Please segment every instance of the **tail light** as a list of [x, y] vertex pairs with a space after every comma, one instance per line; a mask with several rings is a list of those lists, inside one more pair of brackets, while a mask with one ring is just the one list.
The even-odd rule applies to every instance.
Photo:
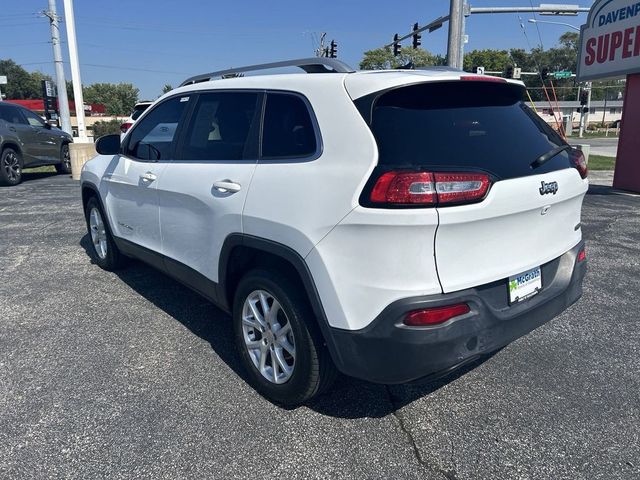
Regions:
[[573, 149], [570, 154], [571, 160], [577, 170], [580, 174], [581, 178], [585, 179], [588, 175], [588, 169], [586, 160], [582, 151], [575, 149]]
[[579, 252], [577, 258], [577, 262], [582, 262], [586, 260], [586, 252], [585, 248], [582, 248]]
[[134, 123], [128, 122], [124, 122], [120, 127], [120, 129], [122, 133], [126, 133], [133, 124]]
[[479, 75], [466, 75], [460, 77], [460, 80], [465, 81], [476, 81], [491, 82], [508, 83], [505, 78], [489, 76]]
[[403, 323], [408, 326], [427, 326], [441, 324], [455, 317], [463, 315], [470, 312], [470, 307], [465, 303], [461, 303], [461, 304], [418, 310], [408, 313], [405, 317]]
[[489, 176], [482, 173], [473, 173], [457, 172], [445, 173], [394, 171], [382, 173], [375, 182], [370, 192], [368, 200], [371, 206], [435, 206], [439, 205], [473, 203], [482, 200], [488, 191], [491, 183]]

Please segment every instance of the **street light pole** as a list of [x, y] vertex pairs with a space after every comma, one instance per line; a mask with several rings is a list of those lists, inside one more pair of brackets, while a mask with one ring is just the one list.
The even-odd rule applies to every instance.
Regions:
[[74, 15], [73, 0], [64, 0], [64, 6], [66, 27], [72, 80], [75, 104], [75, 108], [78, 127], [78, 136], [80, 142], [87, 142], [85, 120], [83, 95], [79, 64]]
[[529, 19], [528, 22], [531, 23], [538, 23], [549, 24], [560, 25], [568, 27], [573, 29], [580, 32], [580, 28], [575, 26], [568, 23], [551, 21], [546, 21], [534, 19]]
[[450, 0], [449, 30], [448, 35], [447, 63], [450, 67], [462, 69], [461, 50], [462, 37], [463, 9], [464, 0]]
[[60, 44], [59, 19], [57, 12], [55, 0], [48, 0], [49, 9], [47, 12], [43, 12], [50, 20], [52, 42], [53, 47], [54, 61], [56, 73], [56, 80], [58, 100], [62, 130], [70, 134], [72, 134], [68, 101], [62, 56]]

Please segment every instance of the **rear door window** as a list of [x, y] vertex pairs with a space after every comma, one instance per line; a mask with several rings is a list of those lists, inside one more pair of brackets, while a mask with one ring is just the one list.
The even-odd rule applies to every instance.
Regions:
[[263, 125], [262, 158], [268, 159], [287, 158], [300, 158], [309, 157], [317, 152], [317, 141], [314, 127], [307, 104], [300, 96], [286, 93], [268, 93], [266, 102]]
[[154, 161], [169, 159], [172, 153], [178, 125], [184, 113], [189, 100], [189, 96], [181, 96], [172, 98], [156, 106], [145, 117], [135, 124], [132, 131], [129, 135], [125, 152], [127, 156], [142, 160], [150, 160]]
[[357, 99], [356, 103], [370, 125], [379, 147], [379, 165], [384, 166], [424, 167], [434, 170], [482, 170], [502, 179], [543, 173], [572, 166], [566, 151], [536, 169], [532, 169], [530, 165], [537, 157], [564, 143], [559, 135], [522, 102], [524, 89], [517, 85], [493, 82], [467, 81], [424, 83], [399, 88], [367, 98]]
[[5, 106], [0, 107], [0, 118], [10, 123], [15, 124], [27, 124], [26, 120], [20, 111], [18, 107], [11, 106], [7, 105], [3, 105]]
[[257, 159], [257, 126], [254, 140], [251, 134], [253, 125], [258, 121], [257, 111], [259, 94], [255, 92], [215, 92], [200, 94], [184, 136], [184, 140], [179, 158], [185, 160], [205, 160], [216, 161], [252, 159]]
[[31, 126], [36, 127], [45, 127], [45, 123], [43, 119], [36, 114], [28, 110], [23, 110], [23, 113], [26, 118], [27, 121]]

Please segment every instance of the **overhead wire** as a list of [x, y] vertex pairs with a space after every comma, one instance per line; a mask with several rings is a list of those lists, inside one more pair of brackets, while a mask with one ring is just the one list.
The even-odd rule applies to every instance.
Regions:
[[[557, 128], [561, 133], [564, 136], [561, 120], [561, 117], [559, 120], [556, 114], [557, 109], [554, 109], [541, 71], [540, 65], [534, 53], [529, 39], [521, 16], [518, 16], [519, 22], [526, 41], [529, 48], [532, 53], [531, 58], [532, 58], [540, 79], [544, 93], [550, 108], [553, 113], [554, 120]], [[539, 30], [538, 31], [541, 49], [542, 47], [542, 41]]]

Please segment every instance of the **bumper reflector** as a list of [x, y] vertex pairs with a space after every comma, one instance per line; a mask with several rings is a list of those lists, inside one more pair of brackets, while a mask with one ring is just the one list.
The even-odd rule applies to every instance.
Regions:
[[437, 307], [409, 312], [404, 319], [404, 324], [410, 326], [427, 326], [441, 324], [453, 318], [470, 312], [470, 307], [464, 303], [447, 306]]
[[586, 260], [586, 251], [584, 248], [578, 253], [577, 260], [579, 262], [581, 262]]

